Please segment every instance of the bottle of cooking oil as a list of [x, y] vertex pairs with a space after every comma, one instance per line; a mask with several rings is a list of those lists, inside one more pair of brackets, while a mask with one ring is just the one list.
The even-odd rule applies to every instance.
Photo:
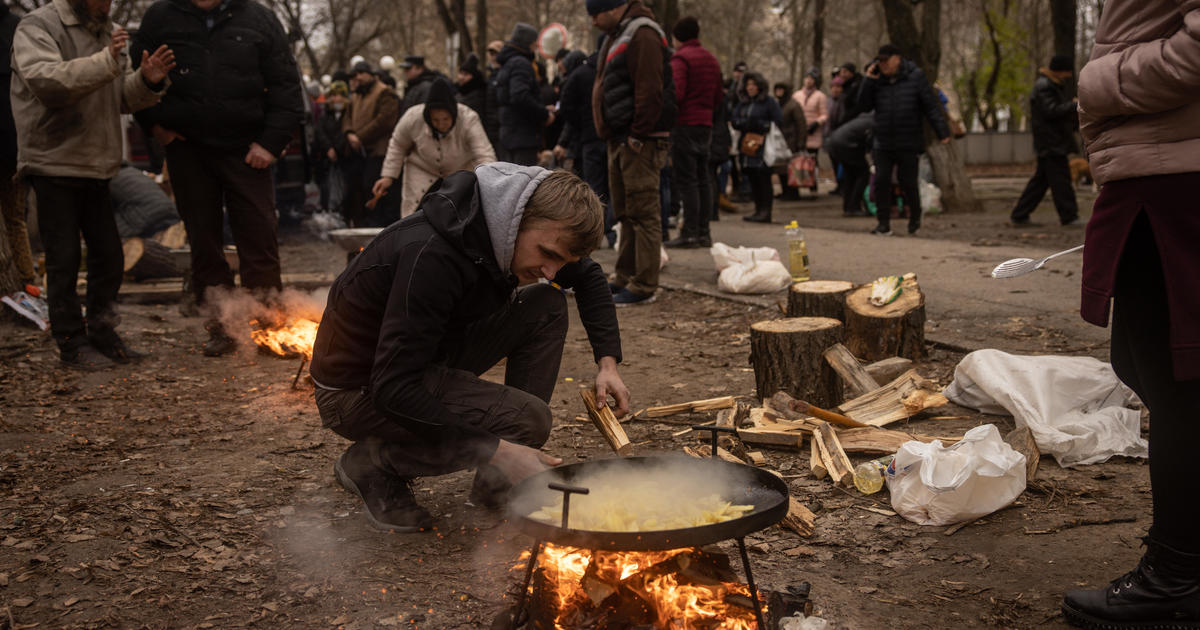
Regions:
[[889, 455], [863, 463], [856, 467], [853, 473], [853, 482], [857, 489], [864, 494], [874, 494], [882, 489], [887, 470], [894, 459], [894, 455]]
[[797, 221], [793, 220], [785, 226], [788, 244], [789, 270], [794, 282], [806, 281], [810, 279], [809, 261], [804, 234], [798, 225]]

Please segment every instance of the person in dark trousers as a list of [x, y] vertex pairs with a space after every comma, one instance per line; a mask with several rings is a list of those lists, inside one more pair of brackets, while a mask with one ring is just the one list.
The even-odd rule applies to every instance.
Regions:
[[[774, 87], [775, 98], [781, 107], [782, 123], [779, 127], [790, 151], [795, 154], [805, 150], [805, 143], [807, 136], [807, 124], [804, 110], [800, 102], [792, 98], [792, 90], [790, 85], [785, 83], [776, 83]], [[790, 185], [788, 181], [789, 164], [784, 164], [774, 169], [780, 180], [781, 186], [781, 193], [778, 198], [787, 201], [796, 201], [801, 199], [798, 187]]]
[[501, 67], [489, 80], [489, 85], [494, 87], [499, 105], [500, 133], [500, 143], [495, 146], [499, 159], [522, 165], [533, 165], [537, 163], [538, 155], [543, 143], [543, 128], [553, 123], [555, 115], [542, 103], [539, 81], [532, 48], [537, 39], [537, 30], [528, 24], [519, 23], [514, 26], [510, 39], [496, 58]]
[[[222, 225], [226, 210], [238, 252], [242, 286], [264, 295], [282, 289], [271, 167], [302, 123], [304, 108], [300, 76], [285, 33], [277, 17], [263, 5], [247, 0], [159, 0], [146, 11], [134, 40], [133, 59], [138, 59], [142, 50], [154, 50], [165, 44], [177, 51], [178, 66], [170, 73], [171, 87], [160, 103], [137, 114], [165, 148], [179, 211], [187, 230], [191, 250], [192, 288], [198, 305], [205, 304], [210, 287], [234, 287], [234, 275], [224, 257]], [[229, 354], [237, 345], [214, 317], [206, 326], [211, 335], [203, 350], [209, 356]]]
[[[1086, 228], [1082, 273], [1081, 316], [1093, 325], [1108, 326], [1111, 306], [1111, 363], [1118, 377], [1137, 393], [1149, 411], [1149, 466], [1152, 518], [1141, 559], [1131, 570], [1101, 587], [1068, 591], [1061, 606], [1067, 622], [1087, 629], [1168, 628], [1200, 628], [1200, 539], [1196, 535], [1195, 445], [1200, 442], [1200, 258], [1200, 215], [1196, 211], [1196, 192], [1200, 187], [1200, 90], [1200, 36], [1196, 5], [1164, 0], [1151, 0], [1135, 3], [1108, 3], [1100, 20], [1090, 60], [1079, 73], [1077, 113], [1094, 180], [1102, 186]], [[1094, 547], [1100, 542], [1116, 556], [1128, 554], [1128, 545], [1113, 534], [1108, 542], [1069, 536], [1061, 544]], [[1109, 577], [1107, 563], [1076, 567], [1080, 575], [1072, 583], [1097, 583]]]
[[325, 102], [321, 115], [315, 126], [311, 151], [311, 160], [314, 165], [314, 176], [318, 181], [321, 208], [327, 211], [341, 212], [345, 198], [346, 184], [340, 164], [350, 156], [351, 151], [342, 129], [349, 102], [349, 90], [345, 81], [332, 81], [326, 93]]
[[710, 221], [719, 221], [723, 203], [731, 209], [736, 210], [736, 206], [729, 202], [725, 194], [725, 187], [731, 166], [730, 153], [732, 139], [729, 129], [726, 109], [723, 104], [715, 108], [713, 113], [712, 130], [708, 159], [710, 174], [711, 192], [713, 203]]
[[771, 223], [773, 199], [773, 191], [771, 181], [772, 169], [764, 160], [765, 141], [751, 151], [746, 141], [746, 134], [759, 134], [765, 139], [773, 122], [778, 126], [782, 123], [780, 106], [768, 91], [768, 84], [760, 74], [753, 72], [746, 74], [744, 81], [747, 99], [738, 105], [733, 114], [732, 127], [741, 132], [736, 138], [743, 175], [749, 179], [756, 212], [743, 218], [746, 222]]
[[[448, 176], [423, 199], [421, 210], [382, 231], [333, 283], [315, 342], [311, 369], [322, 425], [353, 442], [333, 467], [338, 481], [364, 501], [369, 522], [380, 529], [407, 532], [430, 529], [434, 519], [416, 501], [409, 486], [414, 479], [476, 468], [470, 502], [494, 509], [504, 506], [510, 484], [562, 461], [539, 451], [551, 431], [550, 399], [556, 385], [569, 319], [565, 290], [571, 288], [598, 367], [595, 383], [596, 399], [605, 405], [611, 395], [617, 417], [629, 411], [629, 394], [616, 368], [622, 357], [618, 321], [602, 268], [587, 256], [602, 236], [602, 209], [592, 190], [573, 173], [495, 162]], [[479, 377], [502, 359], [507, 359], [503, 385]]]
[[[13, 35], [11, 53], [11, 108], [17, 134], [17, 175], [28, 181], [36, 193], [38, 223], [46, 255], [47, 297], [51, 333], [64, 365], [82, 369], [98, 369], [140, 358], [142, 354], [128, 347], [115, 331], [120, 321], [115, 305], [124, 269], [123, 249], [109, 197], [109, 180], [116, 176], [121, 163], [123, 127], [119, 115], [154, 105], [167, 87], [167, 74], [175, 65], [173, 50], [165, 45], [136, 53], [140, 69], [131, 68], [127, 31], [111, 23], [108, 3], [83, 3], [55, 0], [22, 17]], [[76, 290], [81, 259], [81, 236], [87, 247], [86, 319]]]
[[352, 154], [346, 162], [347, 181], [351, 189], [344, 206], [347, 223], [356, 227], [389, 225], [400, 217], [402, 201], [401, 191], [390, 191], [376, 201], [373, 210], [365, 206], [372, 197], [372, 188], [380, 176], [391, 134], [400, 118], [401, 102], [397, 94], [376, 76], [367, 62], [358, 62], [354, 68], [353, 94], [348, 115], [343, 120], [343, 130]]
[[31, 284], [36, 282], [35, 273], [26, 220], [25, 184], [16, 176], [17, 168], [17, 133], [11, 107], [12, 43], [20, 18], [11, 12], [7, 4], [0, 4], [0, 171], [0, 211], [3, 217], [14, 265], [21, 284]]
[[686, 16], [677, 21], [673, 30], [676, 46], [675, 52], [670, 61], [679, 111], [678, 119], [671, 133], [672, 175], [675, 193], [679, 195], [683, 217], [683, 224], [677, 238], [663, 243], [667, 247], [693, 248], [713, 246], [708, 223], [713, 213], [712, 176], [708, 158], [711, 143], [713, 111], [722, 107], [724, 99], [719, 62], [699, 41], [700, 25], [695, 17]]
[[486, 100], [485, 107], [486, 112], [481, 115], [486, 133], [498, 156], [502, 156], [502, 146], [500, 142], [500, 124], [499, 111], [500, 107], [497, 94], [497, 87], [490, 81], [500, 69], [497, 58], [504, 46], [502, 41], [497, 40], [489, 43], [486, 50], [487, 60], [485, 79], [486, 83], [485, 96]]
[[870, 174], [867, 153], [871, 146], [874, 123], [873, 117], [868, 113], [863, 113], [854, 119], [841, 124], [826, 138], [825, 145], [830, 158], [842, 166], [843, 178], [841, 194], [843, 201], [843, 217], [863, 217], [870, 216], [864, 205], [864, 193], [868, 184]]
[[1064, 55], [1055, 55], [1051, 60], [1048, 68], [1041, 68], [1030, 97], [1034, 146], [1037, 156], [1037, 168], [1012, 211], [1010, 222], [1013, 226], [1032, 226], [1030, 216], [1050, 189], [1061, 225], [1081, 225], [1067, 155], [1076, 151], [1074, 134], [1077, 124], [1076, 102], [1066, 96], [1066, 83], [1073, 75], [1073, 59]]
[[616, 267], [612, 282], [615, 303], [619, 306], [645, 305], [654, 301], [661, 267], [662, 220], [660, 194], [661, 174], [666, 164], [670, 130], [675, 124], [677, 109], [667, 36], [655, 20], [653, 12], [639, 0], [587, 0], [586, 9], [594, 26], [605, 34], [598, 57], [597, 75], [592, 94], [594, 122], [599, 136], [607, 141], [610, 193], [616, 218], [621, 227]]
[[460, 64], [456, 78], [457, 96], [457, 101], [468, 106], [480, 116], [481, 121], [486, 119], [487, 101], [486, 95], [487, 89], [487, 84], [479, 65], [478, 57], [473, 52]]
[[399, 116], [403, 115], [409, 108], [425, 103], [428, 99], [429, 91], [434, 80], [440, 78], [450, 80], [438, 71], [427, 68], [424, 56], [409, 55], [398, 65], [404, 70], [406, 81], [404, 95], [400, 108]]
[[858, 107], [865, 111], [874, 110], [874, 162], [876, 170], [874, 193], [878, 224], [871, 232], [878, 235], [891, 236], [889, 208], [892, 204], [891, 174], [895, 168], [908, 214], [908, 233], [915, 236], [921, 225], [921, 208], [918, 184], [918, 160], [925, 146], [922, 122], [928, 120], [941, 142], [946, 145], [950, 140], [950, 132], [936, 96], [922, 70], [910, 61], [902, 58], [899, 48], [891, 44], [880, 47], [876, 60], [870, 65], [858, 98]]
[[608, 187], [608, 172], [606, 143], [597, 134], [593, 119], [591, 94], [596, 72], [597, 54], [587, 55], [581, 51], [573, 51], [562, 60], [566, 76], [562, 84], [558, 114], [565, 122], [554, 152], [559, 161], [573, 155], [576, 170], [598, 196], [605, 208], [605, 238], [610, 246], [616, 241], [615, 224]]

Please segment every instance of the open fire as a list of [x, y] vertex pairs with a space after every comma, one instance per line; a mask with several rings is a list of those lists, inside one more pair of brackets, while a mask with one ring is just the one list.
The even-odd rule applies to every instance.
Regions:
[[[531, 626], [545, 630], [580, 630], [596, 628], [654, 628], [662, 630], [749, 630], [757, 628], [749, 586], [740, 582], [724, 554], [692, 548], [658, 551], [627, 552], [595, 551], [545, 544], [541, 550], [531, 590]], [[521, 559], [528, 560], [529, 551]]]
[[312, 358], [313, 348], [319, 323], [305, 317], [295, 317], [286, 320], [282, 325], [271, 325], [256, 319], [251, 321], [251, 337], [256, 345], [281, 357], [300, 357], [306, 361]]

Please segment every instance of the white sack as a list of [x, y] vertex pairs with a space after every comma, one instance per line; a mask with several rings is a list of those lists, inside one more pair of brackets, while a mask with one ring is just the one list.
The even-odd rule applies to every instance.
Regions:
[[956, 367], [954, 381], [942, 392], [954, 403], [990, 414], [1012, 414], [1018, 427], [1028, 426], [1041, 452], [1052, 454], [1063, 467], [1104, 462], [1113, 456], [1148, 457], [1148, 445], [1140, 435], [1140, 412], [1126, 406], [1139, 403], [1136, 395], [1117, 378], [1110, 364], [1089, 357], [1019, 356], [989, 349], [969, 353]]
[[766, 165], [770, 167], [785, 163], [790, 160], [793, 155], [789, 148], [781, 130], [776, 124], [772, 123], [768, 134], [765, 139], [763, 158]]
[[744, 264], [737, 264], [726, 267], [718, 276], [718, 288], [723, 291], [731, 293], [748, 293], [752, 294], [771, 293], [784, 289], [792, 284], [791, 274], [785, 266], [778, 260], [768, 260]]
[[770, 260], [781, 261], [781, 256], [776, 249], [769, 247], [748, 248], [743, 246], [734, 248], [720, 242], [713, 244], [710, 250], [717, 272], [722, 271], [731, 265], [742, 264], [750, 264], [756, 261], [763, 261]]
[[930, 443], [910, 441], [902, 445], [887, 473], [886, 481], [890, 491], [893, 510], [905, 518], [922, 525], [947, 525], [981, 517], [1008, 505], [1022, 493], [1026, 486], [1025, 457], [1003, 441], [995, 425], [987, 424], [970, 429], [960, 441], [946, 448], [937, 440]]

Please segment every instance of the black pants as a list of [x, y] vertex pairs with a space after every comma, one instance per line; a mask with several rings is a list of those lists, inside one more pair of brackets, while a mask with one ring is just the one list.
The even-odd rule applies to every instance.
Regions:
[[204, 303], [206, 290], [211, 287], [234, 287], [234, 275], [224, 256], [223, 222], [226, 213], [238, 253], [239, 271], [242, 287], [262, 291], [281, 289], [281, 268], [276, 234], [277, 222], [274, 204], [274, 190], [271, 169], [255, 169], [246, 164], [242, 152], [219, 151], [200, 146], [191, 141], [176, 140], [167, 145], [166, 152], [178, 209], [187, 231], [191, 250], [192, 289], [199, 305]]
[[1189, 553], [1200, 553], [1200, 541], [1194, 533], [1195, 497], [1195, 445], [1200, 443], [1200, 381], [1175, 381], [1169, 341], [1169, 315], [1166, 290], [1159, 256], [1148, 219], [1143, 215], [1136, 220], [1123, 252], [1114, 290], [1115, 297], [1112, 323], [1111, 360], [1118, 377], [1137, 393], [1150, 411], [1151, 424], [1149, 442], [1153, 514], [1152, 534], [1155, 539], [1175, 549]]
[[890, 230], [890, 209], [893, 203], [891, 176], [894, 167], [897, 172], [897, 177], [904, 202], [904, 207], [908, 214], [908, 232], [913, 232], [921, 226], [921, 209], [918, 182], [918, 153], [875, 149], [874, 160], [876, 170], [874, 192], [879, 227], [885, 230]]
[[[364, 205], [365, 223], [374, 227], [385, 227], [392, 224], [400, 219], [403, 187], [401, 178], [398, 185], [391, 186], [386, 194], [378, 201], [373, 209], [367, 211]], [[373, 198], [372, 190], [375, 183], [380, 178], [385, 156], [367, 156], [364, 161], [363, 174], [363, 182], [366, 200]]]
[[711, 127], [697, 126], [682, 126], [672, 129], [671, 143], [674, 191], [678, 194], [682, 206], [683, 224], [680, 234], [683, 238], [710, 239], [709, 222], [713, 210], [710, 178], [712, 174], [708, 162], [709, 147], [712, 133]]
[[869, 166], [865, 160], [861, 162], [841, 162], [843, 177], [840, 184], [843, 198], [843, 214], [857, 214], [864, 211], [864, 195], [869, 179]]
[[1016, 222], [1028, 221], [1030, 216], [1044, 197], [1048, 188], [1051, 192], [1060, 221], [1064, 224], [1078, 218], [1078, 208], [1073, 185], [1071, 181], [1068, 161], [1065, 155], [1038, 157], [1036, 171], [1027, 184], [1011, 214], [1011, 219]]
[[504, 155], [501, 159], [505, 161], [523, 166], [533, 166], [538, 164], [538, 149], [534, 148], [521, 148], [517, 149], [504, 149]]
[[771, 214], [773, 205], [773, 189], [771, 181], [772, 171], [771, 167], [742, 167], [743, 177], [749, 181], [756, 214]]
[[[552, 419], [548, 404], [556, 383], [569, 319], [564, 295], [549, 285], [539, 284], [520, 289], [514, 302], [501, 311], [468, 327], [460, 344], [425, 372], [423, 382], [428, 391], [462, 421], [481, 428], [502, 439], [536, 448], [548, 440]], [[368, 441], [373, 462], [396, 475], [407, 478], [441, 475], [477, 466], [493, 488], [502, 483], [494, 479], [498, 472], [480, 462], [478, 454], [457, 444], [444, 444], [424, 437], [401, 420], [380, 414], [371, 402], [369, 392], [356, 390], [331, 391], [317, 388], [316, 395], [323, 425], [351, 441]], [[504, 386], [477, 377], [507, 357]]]
[[[39, 176], [31, 176], [29, 180], [36, 193], [38, 224], [46, 256], [47, 299], [52, 335], [61, 350], [70, 351], [87, 343], [88, 336], [110, 336], [118, 322], [115, 302], [122, 280], [124, 259], [122, 245], [111, 206], [107, 179]], [[87, 245], [87, 318], [85, 323], [76, 286], [82, 256], [80, 242], [81, 233]]]
[[576, 162], [584, 180], [598, 197], [604, 206], [604, 230], [610, 244], [615, 238], [615, 222], [609, 193], [607, 149], [605, 140], [597, 140], [581, 143]]

